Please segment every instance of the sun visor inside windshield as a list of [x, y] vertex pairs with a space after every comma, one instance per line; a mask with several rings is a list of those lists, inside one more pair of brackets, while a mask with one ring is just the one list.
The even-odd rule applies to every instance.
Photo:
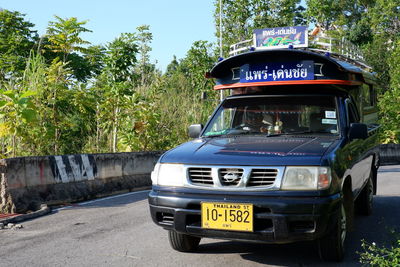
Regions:
[[289, 106], [291, 105], [295, 106], [299, 103], [303, 103], [305, 105], [312, 105], [318, 102], [321, 106], [334, 107], [335, 103], [331, 96], [325, 96], [318, 95], [314, 96], [307, 96], [306, 98], [303, 96], [281, 96], [255, 97], [249, 98], [243, 97], [228, 99], [230, 100], [223, 103], [223, 108], [231, 108], [243, 106], [243, 107], [251, 105], [274, 105], [277, 103], [284, 103]]

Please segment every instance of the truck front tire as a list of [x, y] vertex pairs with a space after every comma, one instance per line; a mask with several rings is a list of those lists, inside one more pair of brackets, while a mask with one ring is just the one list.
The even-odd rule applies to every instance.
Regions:
[[360, 194], [356, 201], [356, 210], [358, 214], [367, 216], [372, 214], [373, 200], [374, 190], [373, 175], [373, 171], [371, 171], [370, 176], [367, 183]]
[[327, 261], [336, 261], [338, 262], [342, 260], [344, 256], [344, 244], [346, 237], [347, 231], [346, 212], [343, 204], [342, 204], [333, 229], [325, 236], [318, 240], [318, 246], [319, 254], [321, 259]]
[[198, 247], [201, 238], [183, 234], [170, 230], [168, 233], [169, 240], [171, 247], [175, 250], [182, 252], [188, 252], [195, 251]]

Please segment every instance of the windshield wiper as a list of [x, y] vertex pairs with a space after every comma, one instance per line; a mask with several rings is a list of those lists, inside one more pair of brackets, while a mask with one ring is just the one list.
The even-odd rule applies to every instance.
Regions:
[[239, 135], [241, 134], [239, 133], [232, 134], [228, 133], [226, 133], [224, 134], [207, 135], [204, 135], [200, 137], [207, 138], [222, 137], [229, 137]]
[[308, 130], [306, 131], [290, 132], [281, 133], [267, 134], [268, 137], [280, 136], [285, 135], [292, 135], [309, 134], [321, 133], [326, 134], [333, 134], [331, 133], [326, 131], [320, 130], [322, 131], [312, 131]]
[[[252, 135], [250, 134], [257, 135], [262, 135], [266, 133], [264, 133], [256, 131], [236, 130], [235, 132], [231, 133], [219, 134], [203, 136], [201, 137], [209, 137], [211, 138], [224, 136], [229, 137], [243, 135]], [[266, 135], [267, 137], [284, 136], [292, 135], [311, 134], [333, 134], [331, 133], [326, 131], [320, 130], [322, 131], [312, 131], [308, 130], [306, 131], [299, 131], [279, 133], [267, 134]]]
[[230, 132], [223, 134], [219, 134], [211, 135], [201, 136], [204, 137], [219, 137], [223, 136], [230, 137], [244, 135], [261, 135], [266, 134], [261, 132], [256, 131], [242, 130], [235, 130], [234, 132]]

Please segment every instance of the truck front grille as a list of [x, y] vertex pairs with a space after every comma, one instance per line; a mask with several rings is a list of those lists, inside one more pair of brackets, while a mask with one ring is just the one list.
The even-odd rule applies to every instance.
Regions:
[[250, 178], [247, 184], [247, 186], [268, 186], [274, 184], [276, 178], [278, 174], [278, 170], [276, 169], [252, 169], [250, 176]]
[[200, 168], [192, 167], [188, 169], [188, 173], [190, 182], [195, 185], [210, 186], [214, 185], [213, 184], [213, 179], [211, 173], [211, 168]]
[[208, 189], [221, 190], [247, 190], [251, 191], [264, 190], [272, 190], [279, 189], [285, 167], [273, 167], [251, 166], [242, 166], [238, 167], [234, 166], [186, 166], [187, 172], [187, 186], [200, 187], [207, 187]]

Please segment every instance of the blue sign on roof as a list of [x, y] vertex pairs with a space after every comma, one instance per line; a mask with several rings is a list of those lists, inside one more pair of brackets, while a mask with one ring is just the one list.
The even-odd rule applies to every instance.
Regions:
[[314, 80], [314, 62], [309, 60], [305, 61], [291, 62], [281, 63], [274, 62], [274, 63], [251, 64], [247, 64], [241, 67], [240, 72], [240, 83], [249, 83], [271, 81], [277, 81], [300, 80]]
[[284, 27], [274, 28], [258, 29], [254, 30], [255, 47], [260, 48], [269, 48], [267, 49], [276, 48], [288, 48], [290, 44], [294, 47], [308, 47], [308, 35], [307, 26], [297, 26], [293, 27]]

